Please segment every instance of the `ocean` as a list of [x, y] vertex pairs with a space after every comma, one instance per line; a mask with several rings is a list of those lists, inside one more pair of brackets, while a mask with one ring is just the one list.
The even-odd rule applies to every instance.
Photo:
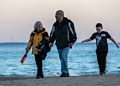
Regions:
[[[27, 43], [0, 43], [0, 76], [35, 76], [36, 74], [36, 66], [35, 62], [34, 55], [31, 54], [31, 49], [30, 52], [28, 54], [26, 61], [22, 64], [21, 65], [20, 61], [23, 56], [25, 52], [25, 49], [27, 45]], [[94, 75], [99, 74], [99, 71], [97, 62], [96, 53], [95, 54], [96, 47], [95, 43], [86, 43], [82, 44], [80, 43], [75, 43], [72, 49], [70, 49], [68, 56], [68, 64], [70, 76], [74, 76], [89, 75]], [[43, 71], [45, 76], [48, 77], [55, 76], [59, 76], [61, 73], [61, 66], [57, 50], [55, 45], [54, 45], [51, 50], [48, 54], [45, 60], [43, 60]], [[120, 74], [120, 49], [115, 48], [117, 47], [112, 43], [109, 43], [109, 50], [107, 58], [107, 64], [106, 73], [109, 74]]]

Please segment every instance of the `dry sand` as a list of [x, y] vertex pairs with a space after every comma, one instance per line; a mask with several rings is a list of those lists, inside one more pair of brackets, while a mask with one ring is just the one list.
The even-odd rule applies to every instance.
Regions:
[[42, 79], [36, 79], [33, 77], [0, 77], [0, 86], [120, 86], [120, 74], [116, 74], [118, 75], [96, 75], [84, 76], [74, 77], [76, 76], [68, 77], [61, 78], [59, 77], [46, 77]]

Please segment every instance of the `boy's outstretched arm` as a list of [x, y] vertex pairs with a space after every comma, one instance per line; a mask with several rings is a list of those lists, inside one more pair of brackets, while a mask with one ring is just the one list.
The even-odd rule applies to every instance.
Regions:
[[81, 42], [81, 43], [88, 42], [92, 41], [93, 40], [89, 38], [87, 39], [86, 39], [82, 41]]
[[115, 39], [111, 37], [110, 40], [115, 44], [118, 49], [119, 47], [119, 46], [115, 40], [113, 40]]

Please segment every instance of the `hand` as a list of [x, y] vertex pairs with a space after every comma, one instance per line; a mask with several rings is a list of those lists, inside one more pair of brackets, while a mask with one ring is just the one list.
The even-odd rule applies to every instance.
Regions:
[[117, 48], [119, 48], [119, 45], [116, 45]]
[[26, 48], [26, 54], [25, 52], [26, 56], [28, 52], [29, 52]]
[[26, 49], [26, 51], [24, 55], [26, 55], [26, 57], [29, 51]]
[[68, 46], [70, 48], [72, 48], [73, 44], [74, 43], [69, 43]]
[[51, 43], [49, 43], [49, 47], [52, 47], [54, 45]]
[[25, 52], [24, 57], [27, 57], [27, 53], [26, 54]]

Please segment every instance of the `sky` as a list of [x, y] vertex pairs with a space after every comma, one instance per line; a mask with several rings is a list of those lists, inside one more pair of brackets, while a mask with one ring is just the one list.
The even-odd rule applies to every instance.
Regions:
[[120, 0], [0, 0], [0, 42], [28, 42], [30, 34], [33, 30], [34, 29], [33, 26], [36, 21], [42, 21], [43, 25], [50, 34], [50, 32], [52, 28], [52, 26], [55, 21], [55, 12], [58, 10], [63, 10], [65, 14], [65, 18], [66, 17], [70, 19], [74, 22], [78, 39], [77, 38], [77, 42], [79, 42], [84, 39], [88, 38], [96, 31], [95, 27], [96, 23], [100, 23], [99, 22], [103, 24], [104, 30], [109, 32], [117, 42], [120, 42], [120, 35], [119, 37], [120, 31]]

